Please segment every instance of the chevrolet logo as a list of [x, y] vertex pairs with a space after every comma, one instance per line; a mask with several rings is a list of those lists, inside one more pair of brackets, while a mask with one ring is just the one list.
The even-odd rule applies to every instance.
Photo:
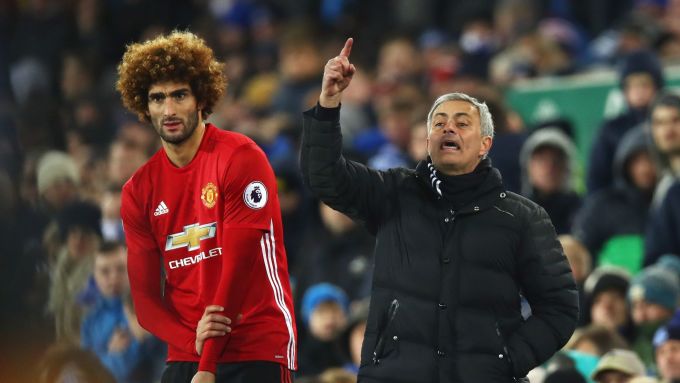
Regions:
[[183, 232], [172, 234], [167, 237], [166, 247], [165, 251], [181, 248], [187, 246], [189, 251], [200, 249], [200, 241], [206, 239], [215, 237], [216, 231], [216, 222], [207, 224], [199, 225], [198, 223], [185, 226]]

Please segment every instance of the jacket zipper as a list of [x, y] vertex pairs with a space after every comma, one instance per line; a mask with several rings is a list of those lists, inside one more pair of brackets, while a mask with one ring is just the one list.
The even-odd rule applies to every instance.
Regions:
[[[498, 321], [495, 322], [495, 327], [496, 333], [501, 343], [503, 351], [503, 354], [500, 355], [499, 356], [500, 359], [502, 355], [504, 355], [507, 360], [507, 363], [509, 363], [512, 372], [513, 369], [512, 360], [506, 343], [503, 335], [502, 335]], [[514, 383], [515, 382], [521, 382], [513, 374], [512, 378]]]
[[384, 329], [379, 337], [379, 338], [373, 353], [373, 361], [374, 365], [380, 364], [380, 358], [384, 350], [387, 335], [390, 327], [395, 317], [399, 307], [399, 301], [395, 298], [391, 303], [388, 312], [388, 320], [386, 324]]

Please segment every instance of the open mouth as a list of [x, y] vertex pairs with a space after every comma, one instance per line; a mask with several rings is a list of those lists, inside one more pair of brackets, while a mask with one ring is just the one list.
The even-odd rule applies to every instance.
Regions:
[[453, 140], [444, 140], [441, 145], [440, 149], [447, 151], [460, 151], [460, 147], [459, 143]]

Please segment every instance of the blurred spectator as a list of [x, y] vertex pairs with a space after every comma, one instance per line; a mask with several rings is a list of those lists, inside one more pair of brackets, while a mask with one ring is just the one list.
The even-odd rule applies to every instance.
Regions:
[[582, 286], [592, 269], [592, 260], [589, 251], [574, 237], [570, 235], [559, 235], [558, 239], [563, 247], [564, 253], [568, 260], [575, 280], [578, 286]]
[[318, 80], [321, 76], [324, 64], [316, 36], [316, 34], [310, 26], [302, 24], [291, 24], [281, 37], [279, 54], [280, 58], [279, 69], [281, 80], [279, 87], [274, 96], [272, 105], [275, 110], [283, 113], [289, 118], [296, 121], [303, 110], [313, 105], [307, 105], [309, 94], [314, 93], [318, 88]]
[[633, 348], [645, 365], [648, 371], [655, 372], [654, 353], [652, 343], [655, 332], [663, 324], [670, 319], [678, 306], [680, 295], [680, 282], [675, 274], [668, 270], [655, 266], [650, 266], [637, 275], [631, 283], [628, 294], [631, 306], [632, 318], [636, 328], [636, 336], [632, 344]]
[[295, 278], [295, 272], [300, 271], [301, 254], [305, 236], [308, 232], [312, 207], [310, 203], [309, 198], [303, 186], [301, 177], [294, 165], [285, 164], [274, 168], [275, 175], [283, 225], [285, 244], [289, 270]]
[[50, 270], [51, 282], [49, 294], [48, 310], [54, 315], [57, 339], [77, 343], [79, 338], [82, 313], [82, 307], [77, 301], [77, 297], [85, 287], [93, 269], [94, 255], [99, 245], [101, 238], [101, 212], [97, 206], [87, 202], [74, 202], [63, 209], [57, 218], [59, 233], [63, 244], [56, 255], [56, 259]]
[[478, 99], [486, 101], [494, 120], [494, 142], [488, 155], [492, 160], [494, 166], [498, 168], [501, 173], [503, 179], [503, 183], [507, 190], [517, 193], [521, 193], [522, 177], [522, 170], [520, 162], [520, 152], [527, 138], [527, 134], [523, 130], [523, 126], [519, 125], [513, 124], [513, 120], [520, 120], [515, 112], [507, 108], [498, 92], [485, 92], [489, 94], [482, 94]]
[[43, 212], [51, 217], [62, 210], [64, 206], [78, 199], [79, 174], [76, 165], [72, 159], [65, 153], [57, 151], [51, 151], [46, 153], [41, 157], [37, 167], [37, 187], [39, 194], [44, 202], [43, 208]]
[[664, 93], [656, 99], [651, 108], [649, 127], [651, 131], [652, 150], [658, 167], [659, 181], [655, 191], [654, 200], [654, 206], [656, 209], [665, 196], [672, 183], [680, 177], [680, 96], [672, 93]]
[[373, 79], [366, 73], [362, 71], [357, 71], [352, 79], [353, 87], [347, 89], [347, 93], [343, 101], [343, 108], [340, 114], [340, 121], [342, 125], [343, 141], [343, 147], [349, 148], [353, 148], [358, 137], [367, 132], [375, 124], [374, 120], [375, 118], [371, 103], [372, 101]]
[[38, 381], [41, 383], [115, 383], [116, 381], [112, 374], [101, 364], [95, 355], [88, 351], [82, 350], [75, 346], [66, 344], [58, 344], [48, 349], [39, 366], [40, 376]]
[[586, 316], [586, 322], [603, 326], [620, 334], [627, 340], [633, 339], [631, 318], [630, 318], [626, 299], [630, 280], [630, 274], [624, 269], [612, 266], [602, 266], [595, 269], [585, 281], [584, 288], [588, 310], [582, 314]]
[[615, 349], [603, 355], [591, 377], [596, 383], [628, 383], [632, 378], [645, 375], [645, 368], [638, 356], [632, 351], [620, 349]]
[[131, 142], [118, 140], [113, 142], [110, 146], [108, 161], [108, 181], [113, 185], [120, 187], [133, 175], [135, 171], [145, 163], [148, 157], [143, 148], [140, 147]]
[[81, 335], [80, 343], [82, 347], [95, 353], [102, 363], [116, 378], [118, 382], [132, 383], [137, 382], [148, 382], [152, 380], [151, 373], [148, 362], [152, 348], [156, 343], [150, 334], [140, 327], [137, 331], [132, 330], [134, 326], [138, 326], [136, 316], [130, 317], [125, 308], [124, 297], [129, 294], [128, 287], [125, 249], [121, 243], [111, 242], [104, 242], [96, 253], [93, 274], [97, 292], [97, 298], [90, 310], [84, 317], [80, 331]]
[[579, 294], [579, 309], [580, 315], [579, 324], [582, 325], [586, 324], [586, 316], [582, 314], [587, 310], [584, 288], [584, 284], [586, 279], [591, 272], [592, 268], [592, 256], [584, 245], [573, 236], [564, 234], [557, 237], [563, 248], [564, 253], [568, 260], [574, 277]]
[[494, 29], [491, 11], [487, 12], [482, 11], [472, 15], [466, 19], [463, 25], [459, 40], [459, 45], [463, 52], [461, 67], [458, 74], [483, 79], [488, 79], [489, 65], [490, 61], [498, 48], [499, 42]]
[[670, 321], [663, 326], [659, 328], [654, 336], [653, 342], [655, 350], [655, 355], [660, 377], [662, 378], [664, 383], [673, 383], [680, 382], [680, 310], [677, 310], [674, 314]]
[[589, 250], [597, 264], [611, 264], [623, 267], [635, 274], [640, 270], [644, 255], [643, 246], [649, 208], [656, 180], [656, 173], [648, 147], [646, 133], [641, 125], [626, 133], [617, 148], [613, 164], [614, 184], [589, 195], [586, 199], [583, 207], [576, 216], [572, 232]]
[[351, 306], [349, 320], [348, 324], [344, 330], [342, 337], [348, 362], [344, 365], [344, 369], [354, 374], [358, 374], [361, 357], [361, 350], [368, 319], [369, 305], [370, 299], [366, 298], [359, 301], [354, 301]]
[[580, 206], [581, 200], [574, 190], [572, 183], [575, 159], [575, 146], [566, 134], [556, 128], [543, 128], [532, 133], [523, 145], [520, 155], [520, 164], [523, 171], [522, 182], [522, 195], [532, 200], [543, 207], [548, 214], [558, 234], [569, 233], [575, 212]]
[[397, 167], [404, 167], [411, 168], [415, 166], [408, 154], [408, 149], [411, 139], [411, 126], [422, 120], [422, 116], [427, 113], [419, 90], [411, 85], [399, 85], [389, 96], [385, 97], [385, 105], [377, 105], [378, 124], [382, 135], [387, 139], [386, 143], [379, 148], [377, 153], [368, 160], [368, 165], [373, 168], [381, 170]]
[[318, 379], [318, 383], [357, 383], [357, 377], [350, 373], [341, 369], [336, 368], [328, 369], [319, 375]]
[[99, 205], [102, 212], [101, 230], [104, 241], [123, 242], [125, 241], [122, 222], [120, 214], [121, 200], [121, 190], [117, 187], [109, 187], [101, 196]]
[[376, 70], [376, 81], [379, 89], [387, 90], [400, 83], [408, 83], [417, 84], [419, 79], [422, 74], [422, 60], [413, 41], [406, 37], [396, 37], [386, 41], [380, 47]]
[[654, 54], [647, 51], [639, 51], [630, 54], [624, 58], [619, 71], [619, 83], [629, 109], [617, 117], [605, 121], [599, 130], [591, 148], [587, 180], [587, 189], [589, 194], [612, 185], [614, 180], [612, 172], [615, 152], [624, 135], [631, 129], [644, 121], [647, 117], [650, 106], [657, 94], [664, 86], [664, 80], [661, 66]]
[[591, 380], [584, 378], [590, 376], [595, 369], [600, 357], [571, 350], [563, 350], [556, 353], [544, 366], [534, 369], [529, 376], [531, 382], [544, 382], [548, 381], [557, 382], [571, 382], [572, 380], [576, 382], [582, 381], [591, 382]]
[[565, 348], [576, 351], [599, 357], [614, 349], [628, 349], [629, 347], [625, 339], [616, 332], [604, 326], [595, 324], [578, 328]]
[[669, 188], [659, 208], [653, 211], [648, 223], [645, 241], [645, 264], [653, 264], [662, 254], [680, 254], [680, 219], [680, 179]]
[[307, 335], [301, 342], [299, 354], [299, 371], [301, 375], [317, 374], [331, 367], [343, 367], [346, 362], [339, 340], [342, 331], [346, 325], [349, 306], [349, 301], [346, 294], [339, 287], [326, 283], [312, 285], [305, 293], [302, 299], [301, 310], [301, 319], [307, 330]]
[[297, 273], [300, 279], [299, 284], [299, 292], [305, 291], [312, 285], [323, 282], [331, 283], [339, 287], [353, 300], [366, 297], [370, 293], [372, 253], [375, 240], [368, 233], [365, 228], [355, 222], [345, 215], [320, 202], [318, 206], [321, 223], [318, 229], [310, 231], [307, 235], [314, 240], [308, 242], [299, 255], [304, 256], [300, 261], [301, 270]]
[[421, 161], [425, 161], [428, 155], [427, 150], [427, 126], [426, 121], [419, 121], [411, 125], [410, 133], [410, 138], [407, 150], [409, 158], [409, 162], [415, 164]]
[[586, 379], [584, 377], [577, 369], [573, 368], [564, 368], [562, 369], [558, 369], [546, 375], [545, 380], [544, 378], [543, 383], [586, 383]]
[[644, 376], [638, 376], [640, 377], [635, 377], [628, 381], [628, 383], [658, 383], [660, 382], [656, 379], [652, 377]]

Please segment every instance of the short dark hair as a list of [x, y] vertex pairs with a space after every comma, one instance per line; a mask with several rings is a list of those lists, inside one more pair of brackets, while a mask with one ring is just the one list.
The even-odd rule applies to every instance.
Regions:
[[101, 244], [97, 253], [97, 255], [106, 255], [110, 254], [114, 251], [123, 248], [125, 248], [125, 246], [122, 242], [116, 241], [103, 241]]
[[652, 108], [649, 110], [652, 111], [660, 106], [672, 107], [680, 111], [680, 95], [673, 93], [668, 92], [664, 92], [657, 97], [652, 104]]

